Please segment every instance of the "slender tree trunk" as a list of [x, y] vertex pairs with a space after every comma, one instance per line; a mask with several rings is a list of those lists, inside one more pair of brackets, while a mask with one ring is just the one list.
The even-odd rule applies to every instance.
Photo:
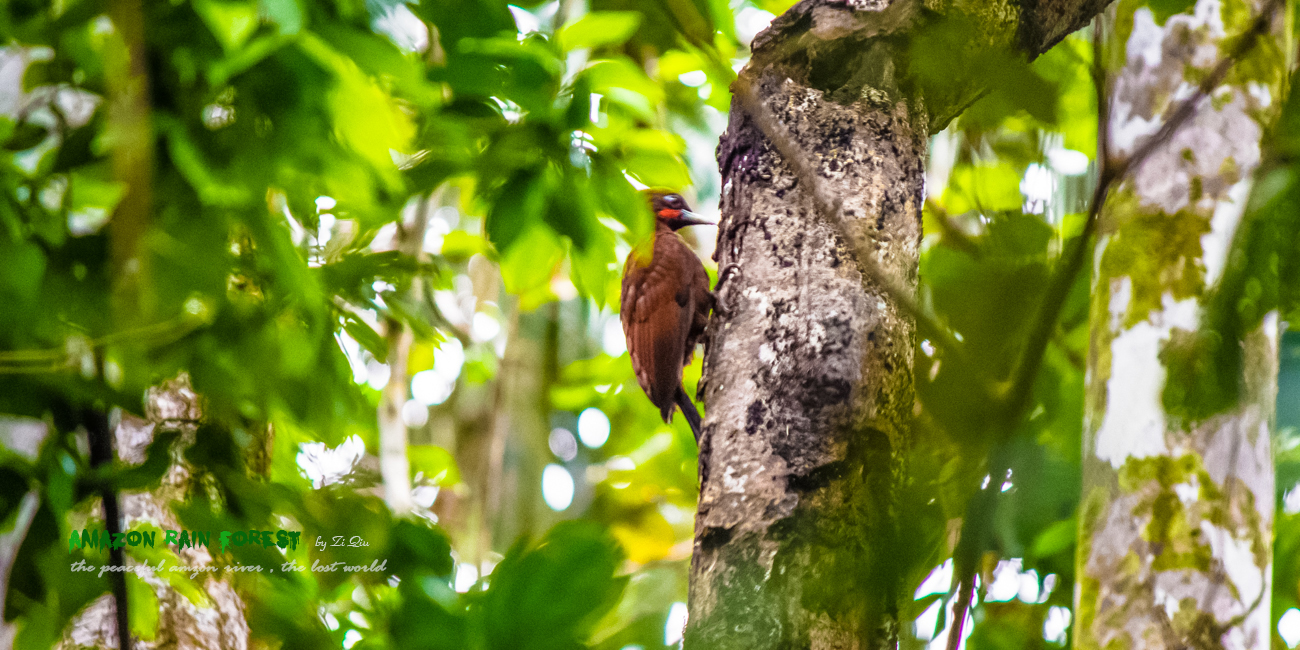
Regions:
[[[1222, 275], [1231, 241], [1241, 220], [1250, 179], [1260, 160], [1260, 140], [1282, 97], [1280, 81], [1285, 62], [1282, 48], [1257, 46], [1237, 70], [1276, 70], [1272, 79], [1245, 73], [1229, 78], [1188, 124], [1153, 154], [1107, 202], [1101, 223], [1091, 315], [1091, 349], [1088, 361], [1083, 493], [1078, 574], [1076, 647], [1268, 648], [1274, 480], [1270, 441], [1276, 393], [1277, 313], [1266, 316], [1262, 326], [1245, 336], [1240, 401], [1233, 409], [1205, 418], [1186, 415], [1171, 392], [1187, 373], [1168, 370], [1181, 344], [1194, 338], [1210, 288]], [[1156, 131], [1177, 92], [1218, 61], [1224, 44], [1268, 4], [1262, 0], [1244, 3], [1252, 12], [1230, 11], [1218, 0], [1198, 0], [1192, 15], [1173, 16], [1161, 27], [1144, 8], [1115, 37], [1120, 50], [1110, 126], [1112, 152], [1121, 157]], [[1280, 38], [1282, 21], [1275, 20], [1273, 34]]]
[[541, 497], [542, 474], [548, 459], [552, 457], [547, 442], [550, 426], [547, 369], [554, 351], [551, 335], [557, 312], [553, 305], [519, 315], [498, 371], [502, 390], [495, 427], [500, 427], [503, 434], [500, 447], [494, 447], [493, 461], [500, 464], [493, 471], [496, 478], [487, 488], [492, 495], [490, 520], [496, 552], [503, 552], [520, 537], [534, 537], [545, 531], [554, 520]]
[[[701, 392], [707, 412], [700, 454], [701, 493], [695, 533], [686, 646], [694, 649], [879, 648], [897, 645], [896, 582], [889, 553], [897, 524], [894, 498], [904, 479], [913, 397], [914, 320], [878, 282], [863, 278], [862, 254], [904, 294], [915, 291], [927, 138], [983, 92], [979, 87], [959, 86], [945, 98], [921, 97], [905, 79], [907, 38], [923, 21], [921, 2], [803, 0], [755, 39], [753, 57], [738, 83], [752, 91], [754, 107], [735, 102], [718, 153], [724, 188], [716, 258], [723, 278], [718, 294], [723, 311], [712, 322]], [[971, 16], [994, 47], [1018, 47], [1033, 57], [1088, 21], [1106, 3], [1090, 0], [1001, 5]], [[927, 10], [948, 11], [947, 3], [925, 3]], [[802, 156], [802, 166], [783, 157], [793, 152]], [[750, 110], [765, 110], [767, 119], [757, 119]]]
[[[390, 371], [389, 380], [384, 389], [378, 411], [380, 439], [380, 465], [385, 501], [394, 513], [405, 514], [413, 508], [408, 451], [408, 429], [402, 415], [402, 409], [410, 398], [410, 374], [408, 370], [408, 358], [415, 337], [409, 326], [390, 316], [386, 321], [387, 361]], [[410, 223], [399, 220], [395, 242], [397, 251], [417, 261], [422, 255], [430, 211], [441, 202], [441, 192], [419, 197]], [[417, 276], [411, 280], [411, 285], [407, 290], [412, 303], [423, 301], [424, 291], [422, 280]]]
[[149, 225], [152, 208], [152, 186], [154, 143], [151, 120], [150, 85], [142, 0], [112, 0], [108, 5], [108, 12], [121, 48], [111, 47], [105, 61], [108, 81], [108, 122], [118, 140], [111, 150], [111, 165], [115, 179], [126, 184], [126, 192], [114, 212], [110, 227], [115, 315], [119, 325], [132, 326], [149, 322], [153, 312], [153, 300], [148, 290], [150, 257], [140, 242]]

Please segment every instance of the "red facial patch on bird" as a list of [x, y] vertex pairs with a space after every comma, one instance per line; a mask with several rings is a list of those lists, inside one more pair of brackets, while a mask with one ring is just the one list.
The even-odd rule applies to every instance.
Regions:
[[664, 219], [672, 219], [679, 218], [681, 214], [682, 210], [667, 209], [663, 209], [657, 212], [657, 216]]

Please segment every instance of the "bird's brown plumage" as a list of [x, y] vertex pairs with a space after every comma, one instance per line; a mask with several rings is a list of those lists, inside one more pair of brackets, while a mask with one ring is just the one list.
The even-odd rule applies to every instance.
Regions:
[[704, 332], [713, 303], [713, 297], [709, 290], [708, 277], [700, 260], [676, 232], [678, 228], [707, 222], [694, 217], [683, 199], [675, 193], [654, 190], [645, 192], [656, 217], [656, 228], [653, 236], [640, 244], [629, 254], [623, 274], [621, 317], [630, 356], [639, 383], [650, 399], [659, 409], [665, 422], [671, 421], [674, 407], [681, 406], [698, 441], [700, 433], [698, 412], [681, 386], [682, 368], [692, 360], [695, 346]]

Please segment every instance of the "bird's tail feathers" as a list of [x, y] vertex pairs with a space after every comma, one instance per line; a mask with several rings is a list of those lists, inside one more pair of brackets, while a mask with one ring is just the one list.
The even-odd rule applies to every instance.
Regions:
[[701, 417], [698, 410], [694, 404], [690, 399], [684, 389], [680, 388], [676, 391], [675, 399], [676, 403], [680, 408], [691, 428], [698, 445], [701, 438], [702, 428], [702, 424]]

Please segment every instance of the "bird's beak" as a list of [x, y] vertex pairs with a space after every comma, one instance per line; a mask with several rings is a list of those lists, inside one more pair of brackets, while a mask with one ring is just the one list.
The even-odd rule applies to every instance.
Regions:
[[714, 222], [690, 211], [682, 210], [679, 215], [674, 219], [681, 227], [697, 225], [716, 225]]

